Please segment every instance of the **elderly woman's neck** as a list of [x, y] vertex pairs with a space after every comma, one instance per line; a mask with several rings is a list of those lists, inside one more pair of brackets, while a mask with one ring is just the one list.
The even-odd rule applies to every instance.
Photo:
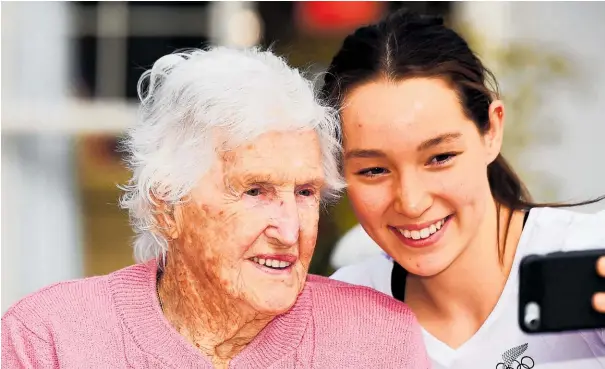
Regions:
[[158, 295], [164, 315], [176, 330], [213, 361], [215, 368], [226, 367], [231, 359], [245, 348], [270, 321], [272, 317], [263, 316], [238, 300], [231, 298], [225, 292], [215, 290], [216, 283], [212, 283], [210, 279], [217, 278], [211, 271], [199, 269], [193, 270], [186, 263], [182, 263], [177, 255], [172, 255], [158, 280]]

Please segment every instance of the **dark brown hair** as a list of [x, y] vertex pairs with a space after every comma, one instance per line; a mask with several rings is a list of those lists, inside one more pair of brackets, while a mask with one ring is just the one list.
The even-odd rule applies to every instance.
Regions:
[[[389, 15], [378, 23], [362, 27], [346, 37], [341, 48], [334, 57], [324, 77], [323, 95], [333, 106], [341, 107], [345, 94], [353, 88], [371, 80], [382, 77], [392, 80], [399, 80], [416, 77], [439, 78], [448, 82], [458, 95], [465, 115], [475, 123], [480, 133], [484, 134], [490, 128], [489, 113], [490, 104], [499, 97], [498, 86], [495, 77], [482, 63], [469, 47], [466, 41], [454, 31], [443, 24], [443, 19], [439, 17], [422, 15], [402, 9]], [[605, 196], [583, 202], [571, 204], [550, 203], [540, 204], [533, 202], [529, 193], [524, 184], [503, 156], [499, 154], [497, 158], [488, 166], [487, 175], [492, 194], [498, 206], [498, 215], [502, 206], [514, 210], [528, 210], [534, 207], [565, 207], [591, 204], [603, 200]], [[512, 217], [512, 211], [508, 218], [507, 229]]]

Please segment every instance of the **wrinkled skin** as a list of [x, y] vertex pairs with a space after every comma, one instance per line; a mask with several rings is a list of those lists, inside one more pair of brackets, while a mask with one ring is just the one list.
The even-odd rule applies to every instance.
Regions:
[[[213, 361], [215, 367], [226, 367], [231, 359], [244, 348], [273, 317], [287, 311], [292, 307], [303, 288], [316, 241], [319, 215], [320, 192], [324, 184], [319, 142], [315, 131], [297, 132], [269, 132], [247, 144], [217, 155], [214, 165], [185, 202], [170, 209], [164, 206], [169, 214], [158, 217], [159, 222], [170, 240], [167, 265], [160, 283], [160, 294], [166, 316], [176, 329]], [[249, 258], [259, 254], [287, 254], [295, 256], [296, 260], [289, 272], [277, 274], [267, 273]]]

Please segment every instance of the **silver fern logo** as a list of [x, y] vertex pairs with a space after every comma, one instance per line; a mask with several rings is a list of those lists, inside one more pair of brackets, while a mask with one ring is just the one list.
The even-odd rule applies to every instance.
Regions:
[[502, 358], [503, 361], [496, 365], [496, 369], [532, 369], [534, 366], [534, 361], [531, 357], [527, 356], [522, 356], [529, 346], [526, 342], [525, 344], [511, 348], [503, 353]]

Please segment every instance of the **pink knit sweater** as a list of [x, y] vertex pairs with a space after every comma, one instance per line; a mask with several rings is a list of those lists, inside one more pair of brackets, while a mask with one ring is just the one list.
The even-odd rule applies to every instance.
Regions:
[[[212, 368], [210, 361], [176, 332], [162, 315], [155, 292], [156, 266], [153, 262], [135, 265], [104, 276], [55, 284], [23, 299], [10, 309], [2, 319], [2, 368], [112, 368]], [[277, 317], [238, 355], [231, 361], [230, 368], [314, 368], [321, 369], [344, 368], [396, 368], [425, 369], [430, 367], [417, 321], [407, 306], [373, 290], [311, 275], [304, 289], [293, 308], [287, 313]]]

